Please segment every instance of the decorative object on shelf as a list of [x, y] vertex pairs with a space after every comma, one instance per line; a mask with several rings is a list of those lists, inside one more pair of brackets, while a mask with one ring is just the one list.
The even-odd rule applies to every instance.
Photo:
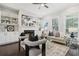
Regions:
[[36, 23], [36, 21], [31, 21], [34, 23]]
[[1, 23], [9, 23], [10, 25], [10, 17], [5, 16], [1, 16]]
[[10, 24], [10, 20], [6, 20], [6, 23], [9, 24]]
[[31, 17], [26, 15], [22, 15], [22, 20], [30, 21]]
[[25, 23], [29, 20], [27, 20], [27, 16], [26, 15], [22, 15], [22, 21], [21, 19], [22, 25], [27, 26], [27, 23]]
[[16, 18], [12, 18], [12, 22], [13, 24], [17, 24], [18, 22]]
[[1, 23], [10, 24], [17, 24], [18, 22], [18, 18], [11, 17], [5, 16], [1, 16]]
[[14, 25], [7, 25], [7, 31], [10, 32], [14, 31]]
[[30, 24], [26, 23], [25, 26], [28, 26]]
[[29, 26], [34, 26], [34, 24], [33, 23], [29, 23]]
[[1, 23], [6, 23], [6, 21], [5, 20], [1, 20]]

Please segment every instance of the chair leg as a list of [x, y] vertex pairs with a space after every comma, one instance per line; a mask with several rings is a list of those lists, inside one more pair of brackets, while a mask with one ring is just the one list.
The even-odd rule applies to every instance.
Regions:
[[42, 56], [45, 56], [46, 54], [46, 44], [44, 44], [46, 43], [42, 44]]
[[19, 47], [19, 54], [20, 52], [20, 38], [19, 40], [19, 44], [18, 49]]
[[25, 44], [25, 56], [29, 56], [29, 46]]

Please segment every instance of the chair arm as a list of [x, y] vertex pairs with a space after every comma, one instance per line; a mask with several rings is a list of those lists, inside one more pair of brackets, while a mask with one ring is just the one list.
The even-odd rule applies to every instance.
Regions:
[[19, 39], [28, 38], [27, 36], [20, 36]]
[[25, 44], [29, 46], [36, 46], [40, 44], [46, 43], [47, 40], [45, 39], [41, 39], [43, 40], [33, 41], [34, 42], [27, 40], [28, 41], [24, 41], [24, 45]]

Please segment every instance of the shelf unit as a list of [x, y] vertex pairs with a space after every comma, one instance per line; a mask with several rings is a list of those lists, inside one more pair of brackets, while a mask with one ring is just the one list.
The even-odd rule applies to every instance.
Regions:
[[[18, 31], [19, 31], [19, 21], [18, 21], [18, 13], [19, 11], [16, 10], [15, 12], [15, 11], [8, 8], [5, 8], [3, 7], [3, 9], [0, 9], [0, 45], [8, 44], [9, 43], [18, 41], [18, 36], [19, 36]], [[1, 8], [1, 7], [0, 7]], [[7, 10], [6, 10], [7, 9]], [[16, 11], [17, 11], [17, 12]]]
[[1, 16], [0, 27], [0, 31], [3, 32], [8, 31], [6, 32], [11, 32], [18, 31], [18, 18], [11, 17], [7, 16]]

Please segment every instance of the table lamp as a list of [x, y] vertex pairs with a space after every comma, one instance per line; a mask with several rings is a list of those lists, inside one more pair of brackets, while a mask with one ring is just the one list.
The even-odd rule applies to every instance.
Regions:
[[74, 33], [78, 31], [78, 28], [71, 27], [70, 29], [69, 27], [69, 33], [71, 33], [70, 37], [72, 38], [76, 37], [74, 35]]

